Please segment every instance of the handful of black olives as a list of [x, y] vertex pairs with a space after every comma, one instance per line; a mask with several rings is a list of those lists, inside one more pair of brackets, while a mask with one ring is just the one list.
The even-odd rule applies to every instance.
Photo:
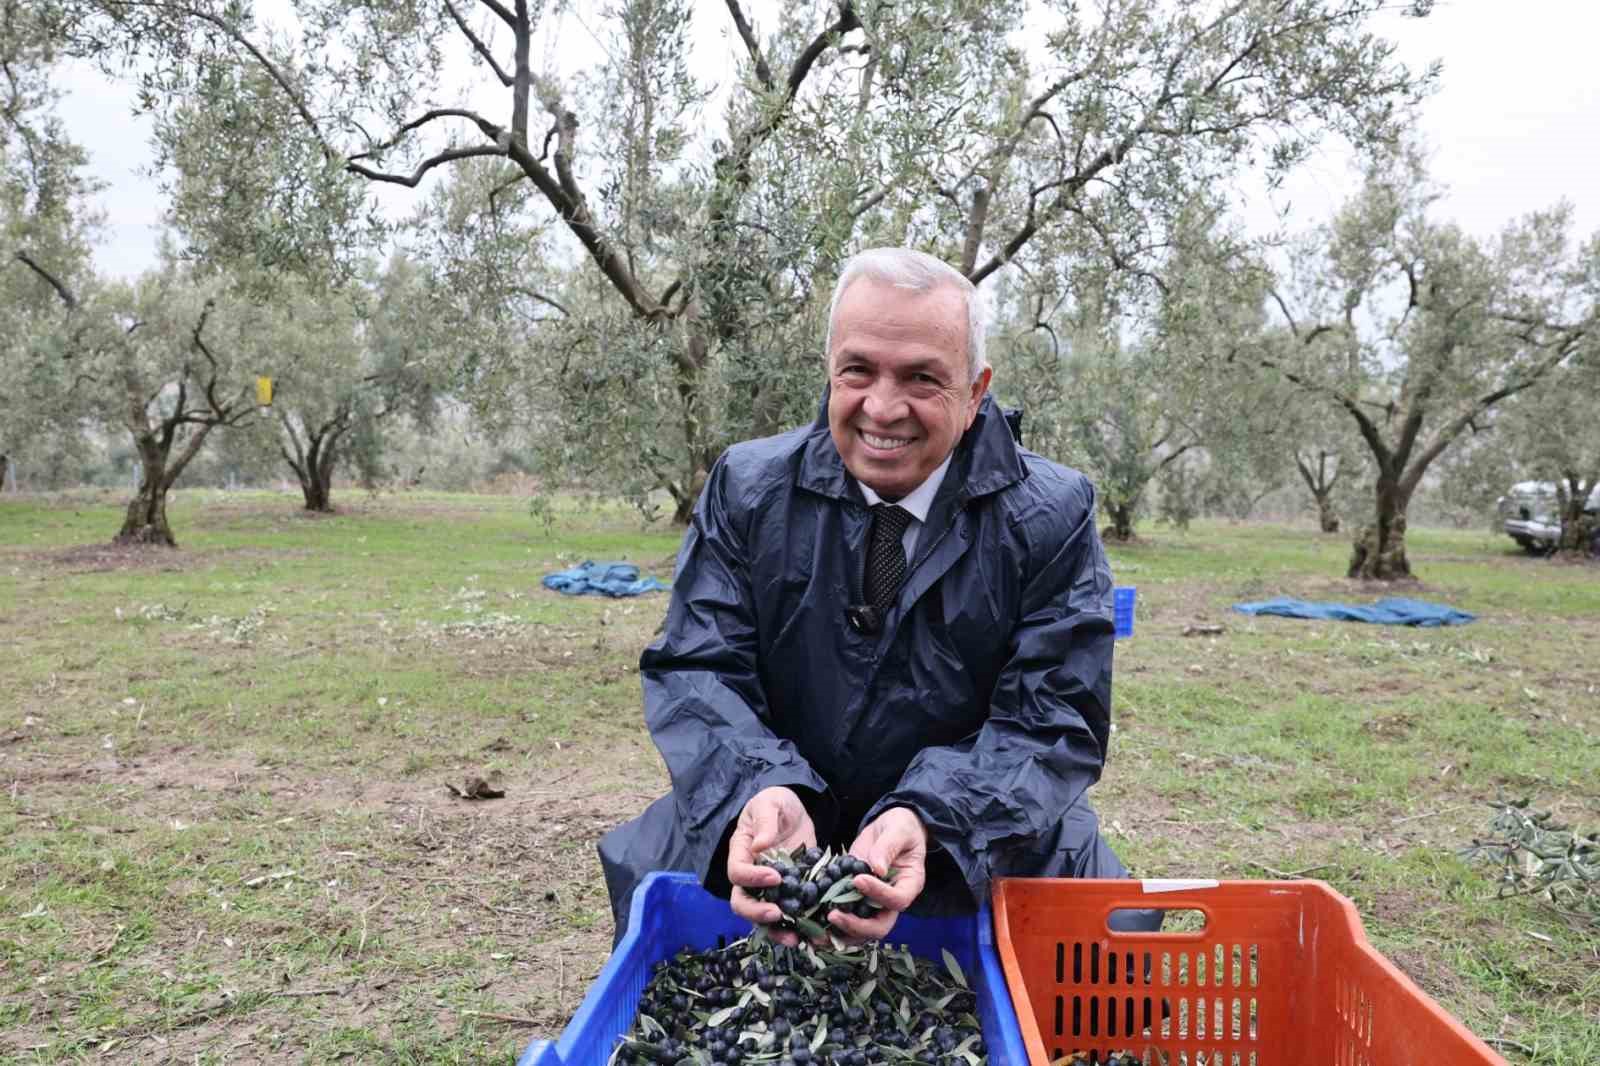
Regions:
[[[868, 919], [883, 909], [854, 887], [854, 876], [874, 873], [865, 861], [846, 854], [836, 856], [829, 850], [810, 847], [787, 851], [775, 850], [762, 853], [757, 862], [777, 871], [782, 879], [777, 886], [756, 890], [756, 898], [777, 904], [783, 915], [779, 928], [792, 929], [813, 940], [820, 940], [833, 928], [825, 916], [835, 908]], [[894, 870], [890, 870], [884, 880], [893, 881]]]

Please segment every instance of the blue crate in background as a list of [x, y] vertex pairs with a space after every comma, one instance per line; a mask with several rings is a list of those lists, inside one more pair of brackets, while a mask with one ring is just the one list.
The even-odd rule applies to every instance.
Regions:
[[[700, 951], [718, 945], [719, 937], [733, 940], [750, 932], [749, 923], [733, 915], [727, 903], [705, 891], [691, 874], [658, 872], [647, 876], [636, 891], [632, 905], [629, 930], [592, 985], [574, 1017], [556, 1041], [534, 1041], [518, 1060], [517, 1066], [605, 1066], [620, 1036], [631, 1027], [652, 965], [686, 947]], [[1017, 1019], [994, 945], [991, 915], [987, 900], [976, 916], [937, 919], [904, 915], [897, 921], [889, 942], [907, 947], [915, 954], [938, 960], [941, 948], [949, 950], [962, 966], [975, 994], [990, 1066], [1026, 1066], [1027, 1060]]]
[[1119, 586], [1114, 588], [1114, 636], [1119, 639], [1133, 636], [1134, 628], [1134, 619], [1136, 600], [1136, 588], [1131, 586]]

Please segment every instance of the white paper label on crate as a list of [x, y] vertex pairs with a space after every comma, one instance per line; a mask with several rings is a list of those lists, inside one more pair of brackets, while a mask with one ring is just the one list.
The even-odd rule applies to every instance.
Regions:
[[1144, 893], [1163, 893], [1215, 888], [1219, 886], [1219, 882], [1214, 879], [1142, 879], [1141, 883]]

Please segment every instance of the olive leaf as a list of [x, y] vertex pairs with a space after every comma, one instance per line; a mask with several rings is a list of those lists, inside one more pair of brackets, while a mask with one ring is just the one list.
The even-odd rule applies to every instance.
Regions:
[[803, 917], [795, 917], [793, 921], [796, 929], [810, 939], [823, 939], [827, 934], [825, 928], [811, 919]]
[[819, 1051], [825, 1042], [828, 1033], [827, 1020], [827, 1014], [822, 1014], [819, 1018], [816, 1030], [810, 1041], [810, 1049], [814, 1054]]
[[961, 988], [965, 990], [969, 987], [965, 976], [959, 964], [953, 955], [946, 949], [941, 948], [941, 953], [945, 964], [952, 977]]
[[742, 1004], [738, 1004], [724, 1008], [710, 1015], [705, 1021], [708, 1028], [720, 1028], [741, 1008]]
[[[819, 904], [825, 904], [835, 900], [847, 892], [852, 891], [851, 880], [842, 878], [829, 887], [819, 900]], [[856, 898], [860, 898], [858, 892]]]
[[864, 1008], [869, 1004], [871, 997], [877, 986], [876, 979], [870, 979], [864, 982], [856, 992], [854, 998], [856, 1002]]

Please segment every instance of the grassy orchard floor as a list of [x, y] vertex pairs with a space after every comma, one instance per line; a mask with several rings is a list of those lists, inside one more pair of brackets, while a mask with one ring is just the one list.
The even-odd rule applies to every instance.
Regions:
[[[344, 497], [339, 516], [303, 517], [290, 495], [179, 493], [172, 514], [182, 552], [128, 555], [102, 548], [121, 516], [113, 497], [0, 498], [0, 999], [0, 1061], [507, 1062], [533, 1037], [558, 1032], [606, 956], [610, 922], [593, 845], [599, 835], [665, 789], [665, 775], [640, 723], [635, 662], [664, 610], [665, 597], [603, 602], [544, 593], [538, 575], [584, 558], [629, 558], [666, 577], [678, 537], [619, 509], [563, 509], [548, 535], [519, 500], [460, 496]], [[1211, 525], [1113, 551], [1119, 582], [1140, 587], [1138, 634], [1118, 648], [1117, 735], [1096, 802], [1117, 849], [1141, 875], [1257, 877], [1309, 869], [1355, 900], [1377, 945], [1476, 1032], [1537, 1049], [1531, 1058], [1503, 1044], [1510, 1060], [1570, 1066], [1600, 1062], [1600, 936], [1575, 930], [1528, 900], [1494, 901], [1492, 882], [1450, 855], [1482, 829], [1495, 794], [1527, 795], [1582, 825], [1600, 823], [1600, 569], [1527, 559], [1488, 533], [1414, 531], [1411, 558], [1427, 583], [1404, 591], [1480, 613], [1472, 627], [1419, 631], [1232, 616], [1228, 603], [1276, 594], [1366, 599], [1341, 573], [1347, 540], [1285, 527]], [[504, 800], [466, 804], [442, 787], [479, 773], [507, 791]], [[1222, 622], [1222, 637], [1182, 637], [1193, 622]]]

